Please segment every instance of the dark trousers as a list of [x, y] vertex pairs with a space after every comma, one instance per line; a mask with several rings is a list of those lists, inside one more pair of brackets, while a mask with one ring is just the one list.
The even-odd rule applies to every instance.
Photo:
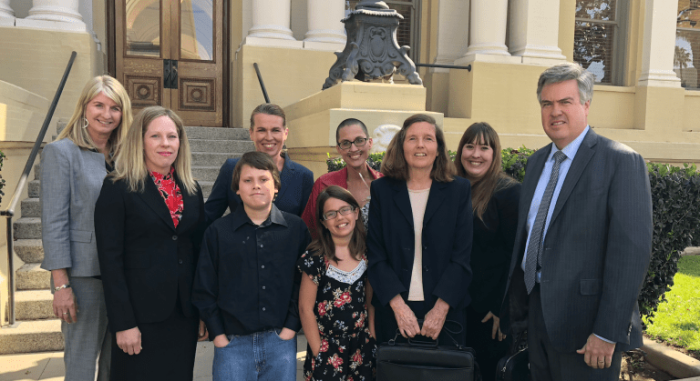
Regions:
[[612, 360], [612, 367], [605, 369], [593, 369], [584, 362], [584, 355], [573, 352], [569, 353], [559, 352], [554, 349], [546, 330], [542, 309], [539, 284], [537, 284], [529, 297], [528, 336], [528, 342], [531, 377], [532, 381], [618, 381], [620, 372], [622, 351], [615, 351]]
[[466, 344], [475, 350], [475, 359], [479, 365], [483, 380], [488, 381], [495, 380], [496, 368], [499, 359], [506, 356], [512, 339], [508, 336], [502, 341], [492, 339], [492, 335], [493, 319], [489, 320], [485, 323], [481, 322], [488, 312], [477, 312], [469, 306], [466, 311]]

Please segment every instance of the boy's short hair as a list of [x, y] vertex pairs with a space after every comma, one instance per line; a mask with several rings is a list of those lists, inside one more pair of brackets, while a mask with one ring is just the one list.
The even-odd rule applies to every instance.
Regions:
[[238, 162], [233, 172], [232, 178], [231, 189], [236, 193], [239, 189], [239, 183], [243, 166], [247, 165], [256, 169], [270, 171], [274, 182], [275, 187], [278, 191], [281, 187], [281, 182], [279, 172], [277, 166], [268, 154], [260, 152], [246, 152]]

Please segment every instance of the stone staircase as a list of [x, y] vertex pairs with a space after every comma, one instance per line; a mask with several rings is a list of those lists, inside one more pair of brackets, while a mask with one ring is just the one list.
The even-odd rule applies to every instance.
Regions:
[[[63, 349], [63, 340], [60, 328], [60, 321], [54, 317], [52, 307], [52, 296], [50, 290], [50, 272], [41, 269], [40, 265], [44, 255], [41, 239], [40, 176], [40, 167], [37, 163], [34, 168], [34, 179], [28, 185], [29, 197], [21, 202], [21, 218], [14, 223], [15, 252], [23, 263], [16, 273], [16, 319], [19, 324], [15, 328], [0, 328], [0, 355], [5, 354], [51, 351], [59, 351]], [[206, 200], [221, 166], [227, 158], [240, 157], [245, 152], [254, 150], [254, 146], [249, 137], [248, 130], [239, 128], [186, 127], [193, 158], [193, 174], [200, 184]]]

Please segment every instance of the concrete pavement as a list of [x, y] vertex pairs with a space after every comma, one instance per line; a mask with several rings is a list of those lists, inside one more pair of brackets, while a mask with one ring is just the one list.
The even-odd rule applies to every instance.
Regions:
[[[10, 355], [0, 355], [0, 381], [33, 381], [37, 380], [48, 381], [64, 381], [65, 372], [63, 358], [63, 352], [46, 352], [37, 353]], [[213, 342], [200, 342], [197, 349], [194, 373], [194, 381], [212, 381], [211, 372], [214, 350]], [[297, 341], [297, 381], [303, 380], [302, 373], [303, 362], [305, 359], [307, 342], [304, 335], [299, 335]]]

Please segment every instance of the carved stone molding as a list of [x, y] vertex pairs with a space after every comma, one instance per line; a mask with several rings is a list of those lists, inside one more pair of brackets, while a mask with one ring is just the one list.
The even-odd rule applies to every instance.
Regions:
[[370, 7], [361, 4], [342, 21], [345, 25], [347, 40], [345, 48], [342, 53], [336, 53], [337, 60], [329, 71], [329, 75], [323, 86], [324, 90], [336, 84], [338, 80], [347, 81], [357, 77], [362, 80], [385, 78], [391, 80], [396, 71], [407, 78], [410, 84], [422, 85], [422, 81], [413, 62], [408, 56], [409, 46], [398, 47], [396, 33], [399, 23], [404, 17], [395, 10], [378, 7], [382, 2], [378, 2]]

